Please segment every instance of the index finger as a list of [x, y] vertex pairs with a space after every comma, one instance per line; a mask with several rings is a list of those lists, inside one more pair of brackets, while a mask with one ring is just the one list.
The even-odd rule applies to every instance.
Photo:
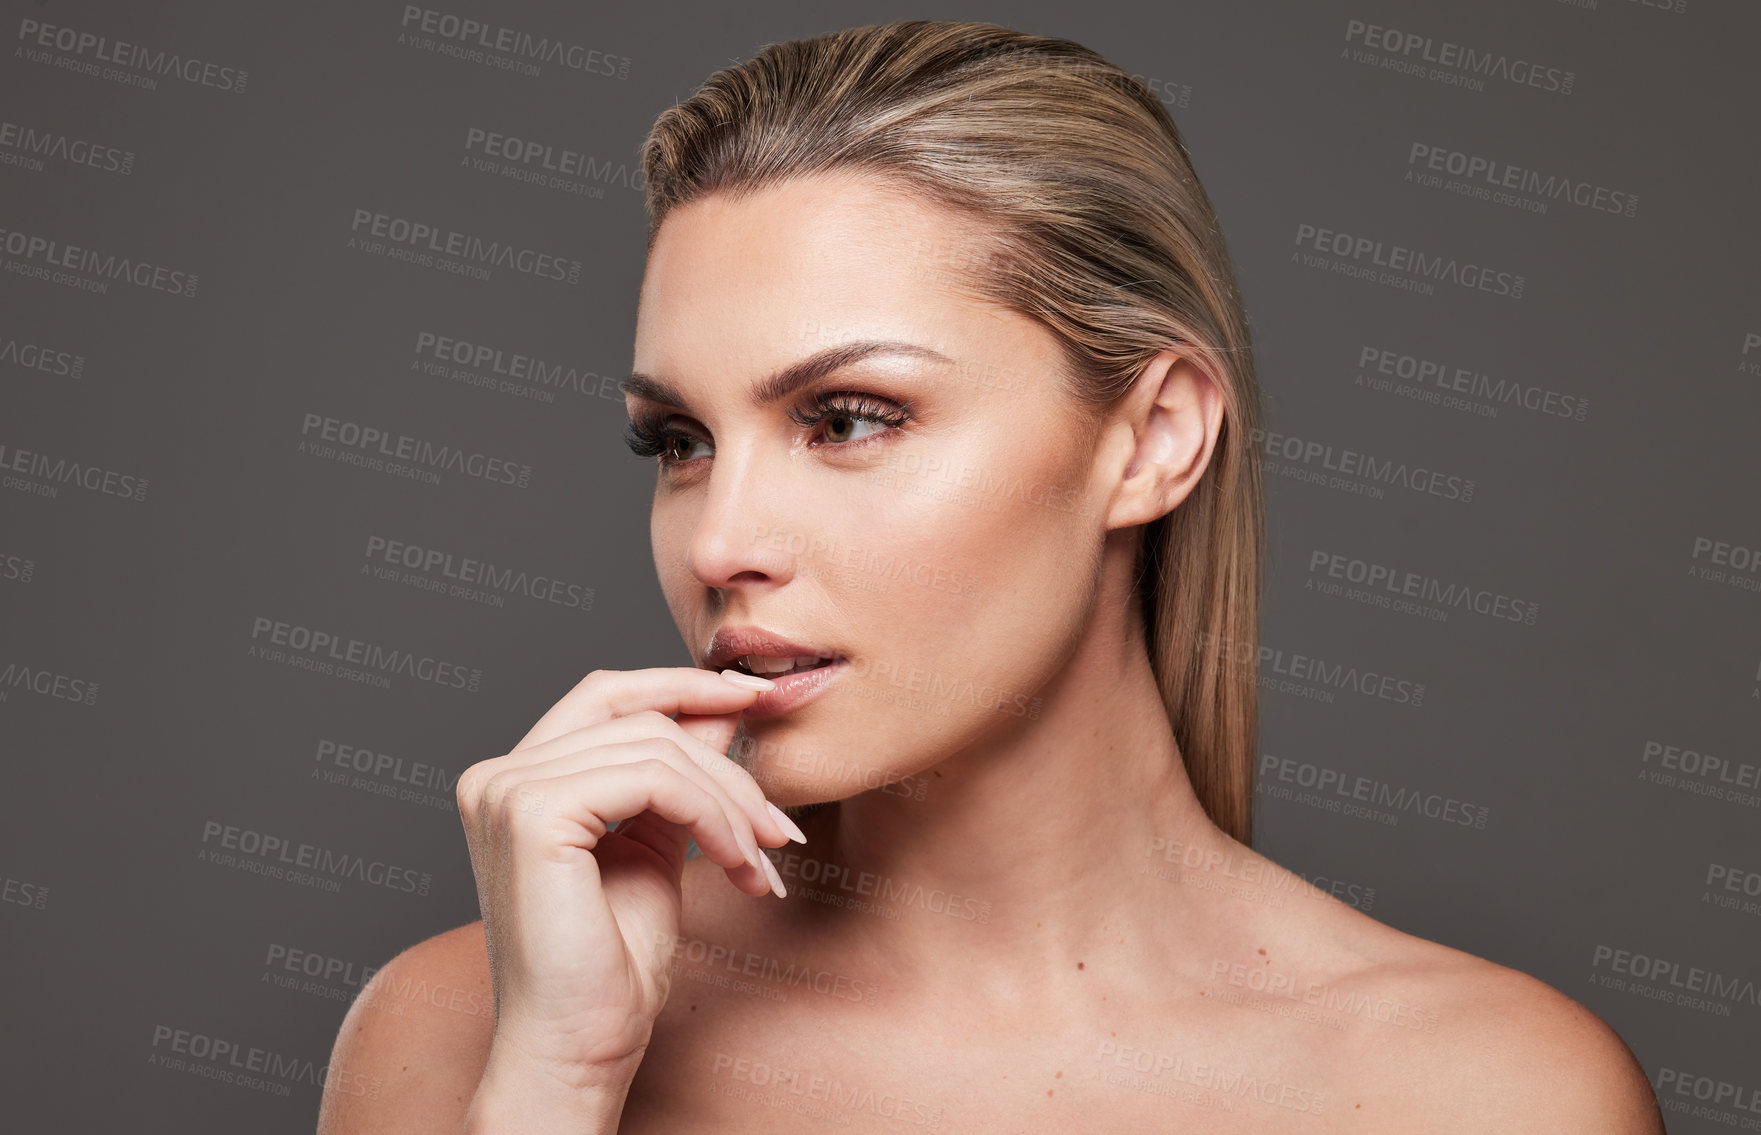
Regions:
[[653, 667], [634, 670], [596, 670], [588, 674], [546, 712], [511, 752], [549, 741], [567, 732], [644, 710], [655, 710], [669, 716], [680, 713], [703, 715], [733, 714], [748, 707], [762, 691], [775, 685], [765, 679], [763, 688], [738, 685], [714, 671], [696, 667]]

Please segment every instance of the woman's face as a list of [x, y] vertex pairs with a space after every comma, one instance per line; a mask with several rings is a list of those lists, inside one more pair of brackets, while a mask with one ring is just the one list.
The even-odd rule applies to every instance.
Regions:
[[[658, 576], [674, 619], [699, 665], [711, 665], [712, 637], [725, 628], [754, 627], [841, 662], [815, 697], [778, 714], [746, 713], [734, 751], [777, 804], [793, 805], [844, 798], [881, 785], [902, 796], [929, 767], [998, 730], [1033, 728], [1042, 689], [1071, 653], [1095, 602], [1108, 490], [1082, 410], [1060, 389], [1057, 341], [1040, 324], [961, 292], [956, 281], [980, 268], [961, 219], [874, 180], [842, 175], [792, 181], [737, 202], [717, 193], [677, 209], [664, 222], [647, 261], [636, 330], [635, 371], [669, 389], [633, 382], [627, 401], [633, 420], [659, 430], [664, 448], [652, 505], [651, 536]], [[771, 402], [755, 401], [756, 387], [818, 353], [872, 340], [904, 344], [823, 372]]]

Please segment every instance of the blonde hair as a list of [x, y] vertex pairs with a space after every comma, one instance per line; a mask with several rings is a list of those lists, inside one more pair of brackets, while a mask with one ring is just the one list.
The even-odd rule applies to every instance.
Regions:
[[1150, 662], [1195, 795], [1211, 820], [1231, 837], [1250, 844], [1256, 736], [1258, 610], [1264, 549], [1262, 473], [1251, 446], [1261, 415], [1247, 317], [1215, 214], [1170, 114], [1144, 83], [1074, 41], [1028, 35], [989, 23], [910, 20], [765, 45], [751, 60], [715, 72], [692, 96], [660, 114], [642, 147], [650, 246], [672, 208], [718, 191], [737, 198], [787, 179], [836, 171], [875, 175], [974, 220], [980, 270], [956, 273], [960, 287], [1044, 324], [1062, 344], [1068, 368], [1063, 380], [1076, 401], [1099, 411], [1117, 400], [1157, 352], [1178, 346], [1217, 381], [1225, 404], [1224, 422], [1205, 474], [1179, 507], [1143, 527], [1137, 578]]

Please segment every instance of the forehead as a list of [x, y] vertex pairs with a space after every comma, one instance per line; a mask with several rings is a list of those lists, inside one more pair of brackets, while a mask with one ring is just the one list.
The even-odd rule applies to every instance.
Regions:
[[841, 174], [788, 181], [739, 199], [716, 193], [674, 210], [663, 223], [649, 255], [642, 286], [636, 330], [636, 369], [646, 372], [695, 370], [711, 362], [763, 369], [851, 339], [914, 337], [948, 354], [986, 350], [1020, 331], [1021, 317], [980, 299], [961, 283], [980, 269], [981, 245], [971, 221], [907, 191], [861, 175]]

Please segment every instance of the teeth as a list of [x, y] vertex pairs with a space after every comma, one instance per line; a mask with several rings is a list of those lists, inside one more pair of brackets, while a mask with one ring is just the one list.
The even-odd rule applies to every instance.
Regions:
[[738, 659], [739, 663], [756, 675], [767, 676], [782, 674], [813, 668], [827, 660], [817, 656], [770, 656], [748, 655]]

